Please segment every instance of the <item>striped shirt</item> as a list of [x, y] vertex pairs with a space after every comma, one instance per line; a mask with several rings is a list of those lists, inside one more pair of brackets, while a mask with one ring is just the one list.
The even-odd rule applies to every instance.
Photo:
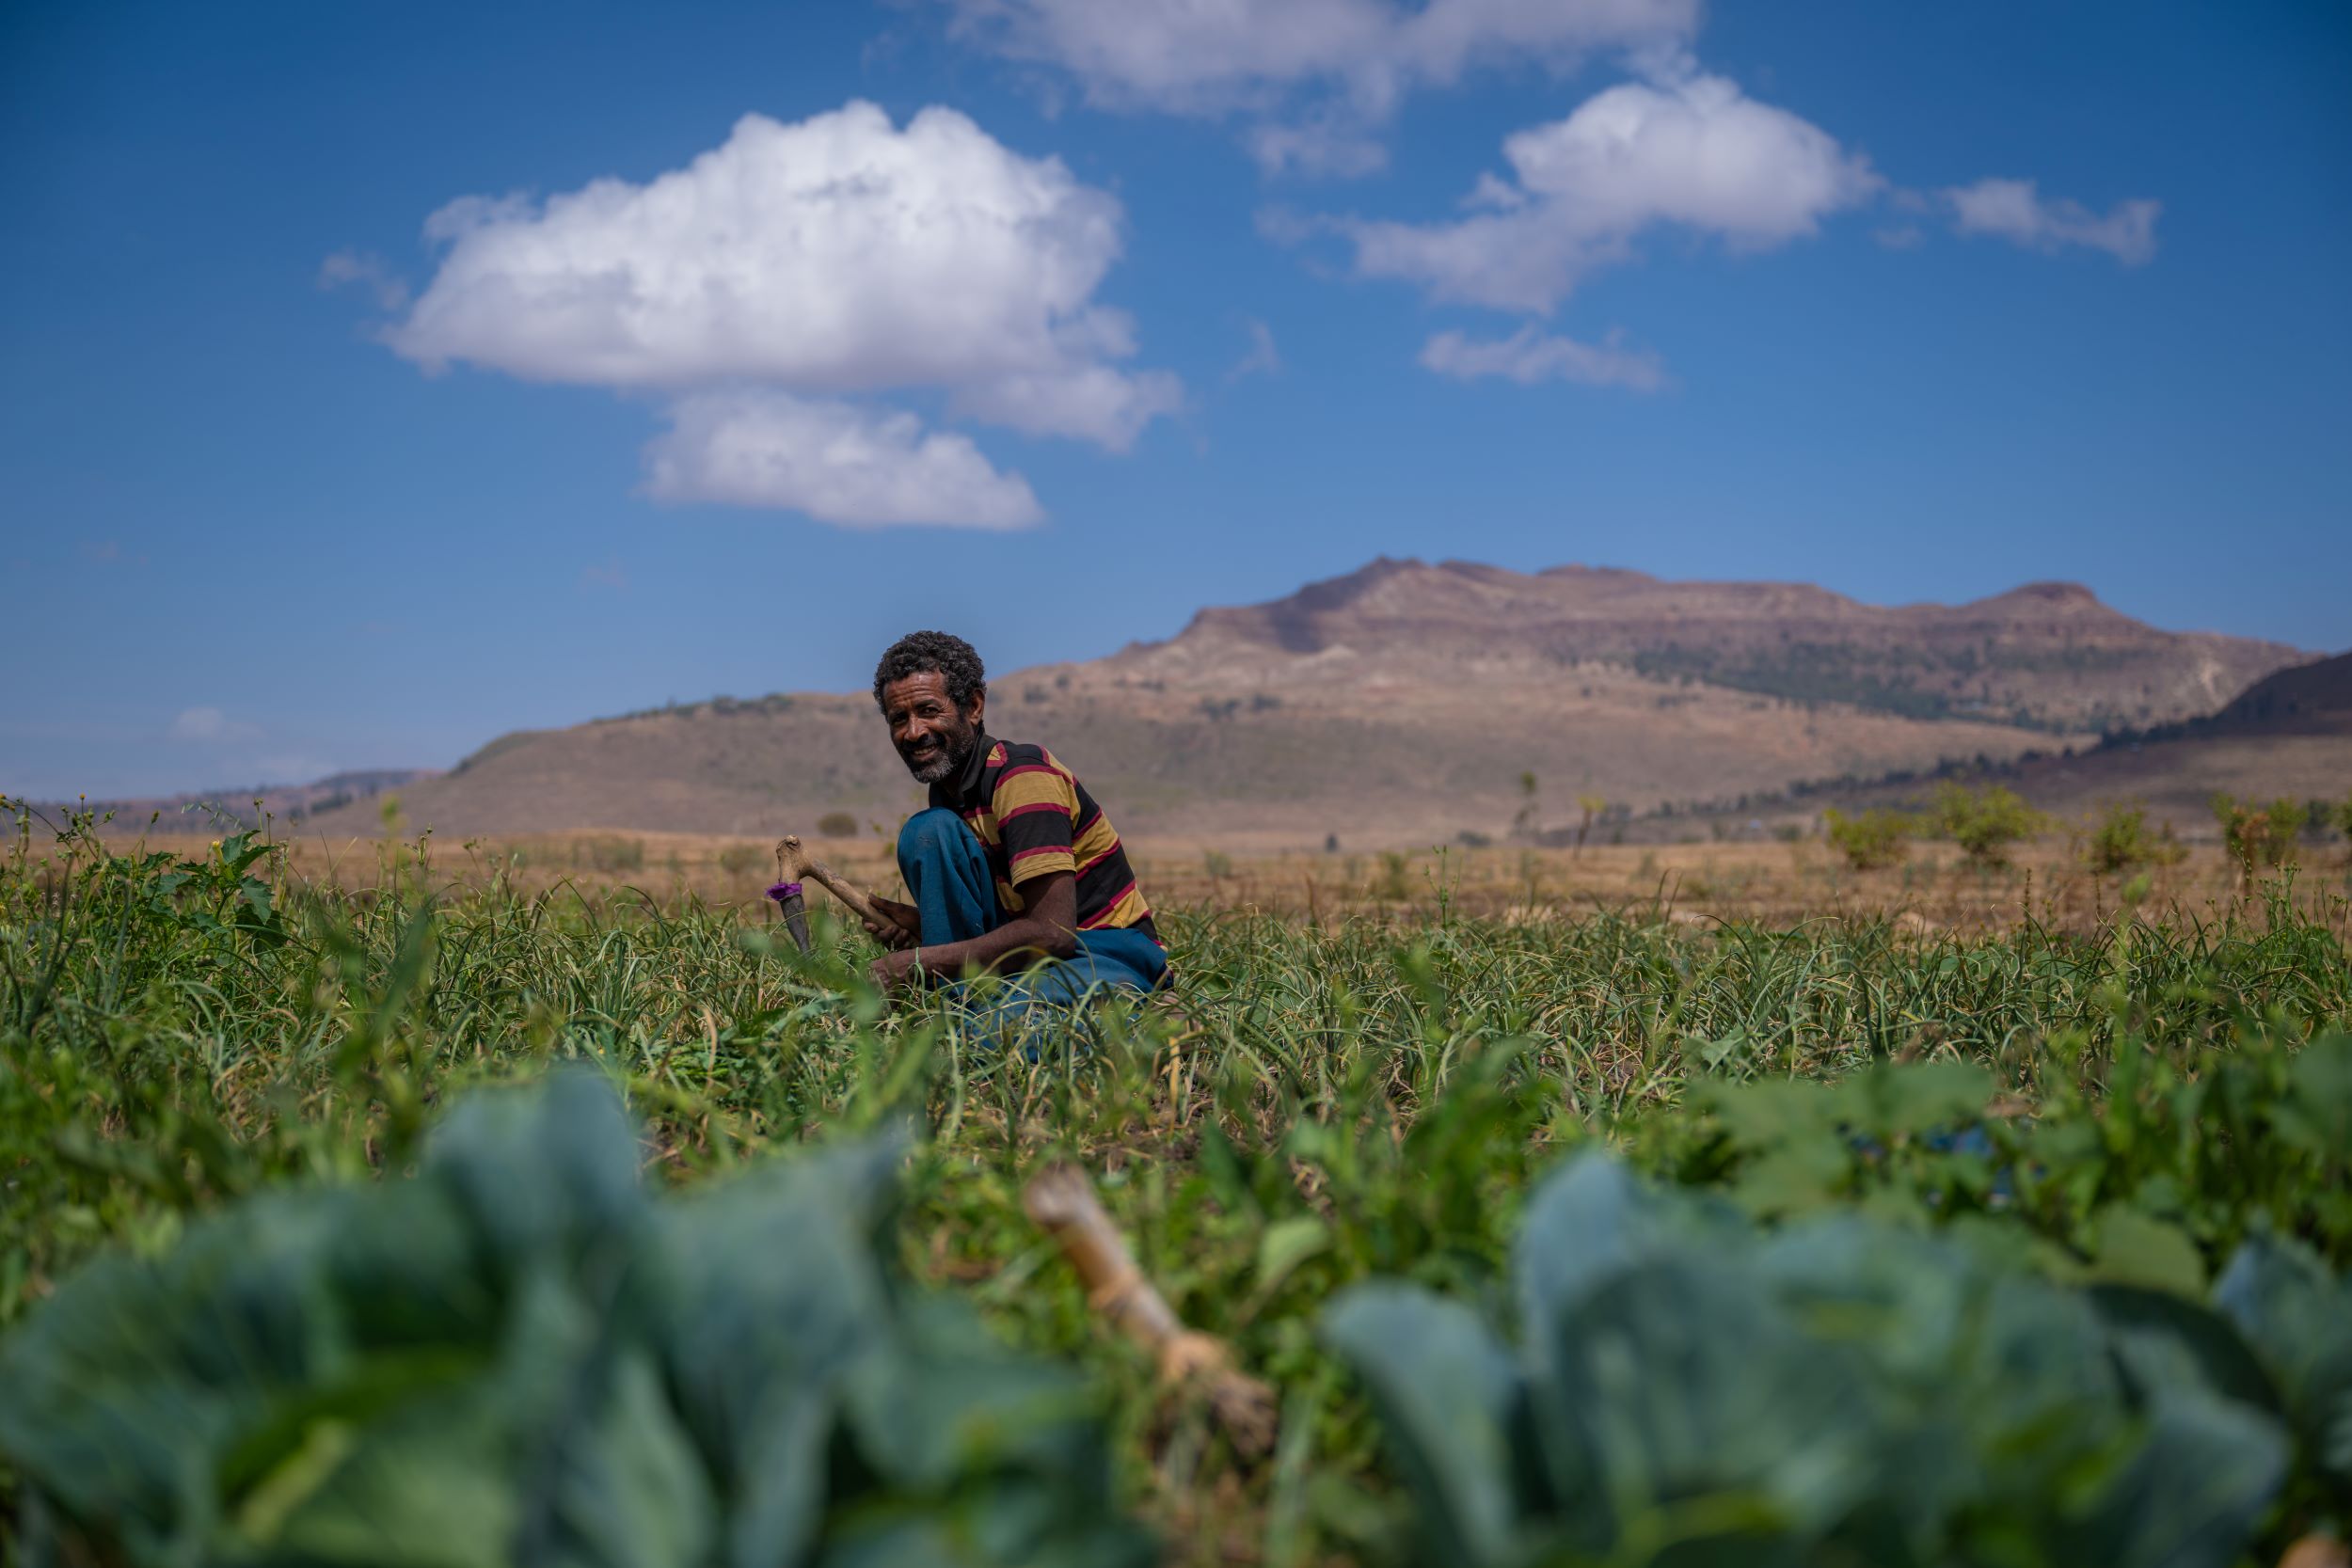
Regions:
[[1001, 909], [1015, 913], [1025, 908], [1019, 887], [1038, 877], [1060, 871], [1075, 874], [1078, 930], [1133, 927], [1158, 942], [1153, 921], [1110, 820], [1073, 774], [1041, 746], [995, 740], [982, 733], [961, 776], [930, 786], [930, 804], [956, 811], [984, 844]]

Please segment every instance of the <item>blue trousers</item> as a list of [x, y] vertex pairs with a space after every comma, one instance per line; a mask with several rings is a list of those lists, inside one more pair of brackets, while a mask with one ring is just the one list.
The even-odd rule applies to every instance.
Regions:
[[[912, 816], [900, 832], [897, 847], [899, 869], [920, 917], [920, 941], [926, 946], [975, 938], [1005, 923], [984, 846], [953, 811], [932, 807]], [[998, 983], [983, 1002], [969, 982], [948, 982], [939, 987], [952, 1002], [968, 1000], [993, 1016], [981, 1022], [985, 1033], [997, 1036], [1039, 1006], [1067, 1006], [1107, 990], [1152, 991], [1166, 981], [1166, 953], [1151, 937], [1131, 928], [1076, 932], [1078, 951], [1069, 958], [1052, 960]]]

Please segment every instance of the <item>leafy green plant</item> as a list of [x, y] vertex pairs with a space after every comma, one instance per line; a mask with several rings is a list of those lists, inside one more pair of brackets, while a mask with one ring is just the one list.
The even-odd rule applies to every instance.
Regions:
[[108, 1257], [68, 1282], [0, 1347], [0, 1450], [27, 1485], [26, 1548], [73, 1560], [683, 1564], [1152, 1562], [1155, 1548], [1113, 1511], [1102, 1438], [1082, 1388], [1066, 1372], [1002, 1352], [946, 1303], [914, 1296], [886, 1265], [888, 1200], [902, 1149], [887, 1136], [761, 1166], [691, 1197], [655, 1202], [638, 1185], [635, 1132], [598, 1077], [575, 1071], [532, 1091], [485, 1092], [460, 1106], [432, 1138], [414, 1180], [270, 1193], [200, 1224], [158, 1261]]
[[[1703, 1201], [1644, 1187], [1603, 1154], [1577, 1156], [1533, 1195], [1511, 1259], [1518, 1334], [1507, 1342], [1471, 1307], [1414, 1287], [1375, 1283], [1346, 1291], [1326, 1320], [1326, 1337], [1364, 1382], [1409, 1490], [1429, 1560], [1470, 1565], [1848, 1561], [1892, 1565], [1981, 1561], [2223, 1567], [2239, 1560], [2289, 1475], [2291, 1444], [2269, 1402], [2216, 1385], [2151, 1316], [2119, 1329], [2089, 1299], [1961, 1244], [1848, 1213], [1766, 1235]], [[2224, 1320], [2166, 1297], [2203, 1343], [2231, 1341]]]
[[1646, 1166], [1718, 1191], [1759, 1219], [1794, 1219], [1852, 1206], [1979, 1226], [1979, 1241], [2002, 1239], [2015, 1255], [2057, 1275], [2157, 1281], [2196, 1292], [2236, 1249], [2276, 1226], [2306, 1238], [2336, 1257], [2352, 1256], [2352, 1036], [2331, 1034], [2306, 1042], [2253, 1029], [2223, 1037], [2194, 1058], [2175, 1064], [2129, 1028], [2097, 1056], [2111, 1063], [2104, 1096], [2054, 1081], [2031, 1106], [1997, 1093], [1994, 1075], [1963, 1060], [1876, 1064], [1831, 1081], [1724, 1078], [1696, 1086], [1695, 1116], [1645, 1121], [1633, 1144]]
[[[2236, 1329], [2245, 1346], [2265, 1372], [2267, 1401], [2282, 1415], [2313, 1466], [2302, 1512], [2332, 1512], [2340, 1527], [2352, 1513], [2352, 1278], [2332, 1276], [2320, 1259], [2293, 1238], [2265, 1235], [2248, 1242], [2215, 1286], [2214, 1304]], [[2228, 1382], [2233, 1375], [2227, 1348], [2205, 1352], [2208, 1364], [2218, 1364], [2216, 1382]]]
[[1995, 784], [1977, 791], [1948, 781], [1938, 788], [1929, 817], [1935, 831], [1957, 843], [1969, 861], [1980, 866], [1996, 867], [2008, 864], [2010, 847], [2040, 832], [2047, 819], [2007, 787]]
[[2169, 823], [2157, 830], [2150, 830], [2145, 806], [2138, 804], [2111, 803], [2106, 807], [2084, 846], [2083, 861], [2091, 871], [2104, 875], [2128, 874], [2153, 865], [2174, 865], [2186, 856], [2186, 848], [2176, 840]]
[[1850, 866], [1858, 870], [1881, 868], [1900, 863], [1907, 852], [1907, 841], [1915, 828], [1909, 816], [1886, 808], [1872, 808], [1851, 816], [1833, 806], [1823, 814], [1828, 839], [1843, 855]]

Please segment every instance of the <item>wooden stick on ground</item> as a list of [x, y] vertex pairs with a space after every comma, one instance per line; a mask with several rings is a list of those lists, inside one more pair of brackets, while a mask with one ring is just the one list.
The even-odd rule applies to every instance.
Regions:
[[1236, 1370], [1229, 1345], [1213, 1336], [1186, 1329], [1135, 1263], [1123, 1241], [1101, 1205], [1084, 1170], [1067, 1164], [1050, 1166], [1028, 1182], [1024, 1202], [1028, 1215], [1053, 1237], [1088, 1288], [1089, 1306], [1155, 1358], [1164, 1381], [1198, 1383], [1237, 1449], [1253, 1456], [1269, 1450], [1275, 1435], [1277, 1402], [1271, 1386]]

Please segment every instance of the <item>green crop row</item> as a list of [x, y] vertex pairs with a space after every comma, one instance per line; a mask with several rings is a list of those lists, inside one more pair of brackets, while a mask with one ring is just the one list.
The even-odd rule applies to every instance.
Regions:
[[[1231, 913], [1169, 915], [1182, 985], [1172, 1005], [1050, 1025], [1009, 1053], [965, 1037], [944, 1014], [883, 1005], [864, 984], [863, 939], [825, 925], [813, 958], [727, 912], [619, 895], [444, 890], [419, 848], [393, 856], [378, 892], [324, 895], [287, 884], [261, 840], [234, 837], [201, 861], [116, 855], [70, 833], [0, 871], [0, 1335], [108, 1250], [162, 1258], [206, 1215], [292, 1188], [345, 1190], [418, 1169], [441, 1105], [467, 1085], [583, 1061], [623, 1091], [656, 1185], [691, 1191], [790, 1147], [916, 1125], [884, 1262], [967, 1299], [1002, 1340], [1082, 1364], [1108, 1421], [1117, 1502], [1155, 1528], [1179, 1560], [1372, 1561], [1393, 1556], [1429, 1511], [1365, 1402], [1366, 1378], [1325, 1334], [1332, 1301], [1373, 1279], [1400, 1280], [1505, 1323], [1521, 1214], [1546, 1173], [1592, 1147], [1668, 1185], [1714, 1194], [1776, 1236], [1852, 1219], [2078, 1293], [2129, 1288], [2202, 1303], [2246, 1247], [2293, 1243], [2334, 1272], [2352, 1262], [2352, 1050], [2322, 1038], [2352, 1026], [2352, 979], [2341, 934], [2273, 906], [2210, 920], [2131, 921], [2086, 937], [2024, 925], [1996, 938], [1915, 937], [1868, 922], [1700, 929], [1620, 916], [1516, 926], [1449, 918], [1320, 927]], [[1149, 1361], [1099, 1332], [1077, 1283], [1020, 1212], [1025, 1176], [1058, 1153], [1088, 1164], [1147, 1272], [1188, 1323], [1221, 1336], [1283, 1395], [1282, 1438], [1269, 1459], [1234, 1452], [1199, 1404], [1159, 1386]], [[2265, 1549], [2339, 1515], [2299, 1447], [2249, 1529]], [[24, 1471], [0, 1477], [0, 1526], [25, 1519]]]

